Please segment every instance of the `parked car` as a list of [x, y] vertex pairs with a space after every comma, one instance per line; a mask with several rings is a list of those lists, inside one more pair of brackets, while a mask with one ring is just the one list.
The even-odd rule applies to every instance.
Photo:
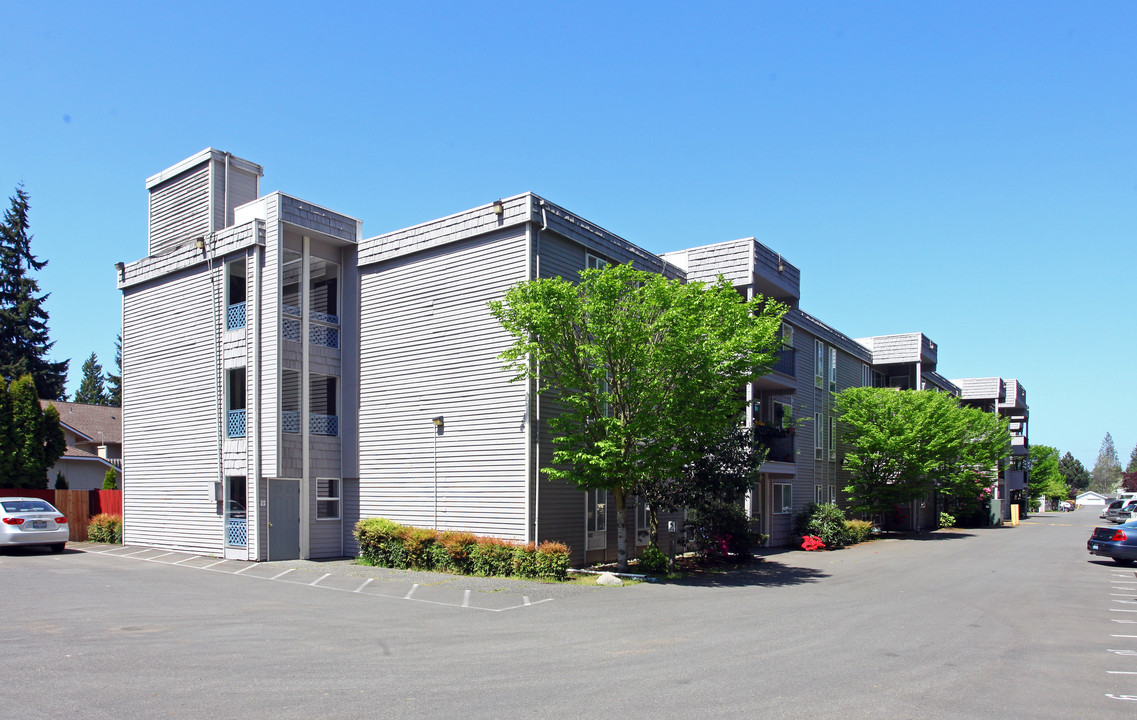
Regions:
[[1099, 516], [1100, 519], [1108, 519], [1111, 511], [1115, 512], [1121, 508], [1121, 506], [1125, 504], [1126, 500], [1122, 499], [1117, 500], [1113, 500], [1104, 507], [1102, 512]]
[[1119, 506], [1114, 508], [1112, 502], [1105, 514], [1105, 519], [1119, 524], [1129, 521], [1133, 510], [1137, 505], [1137, 500], [1121, 500]]
[[0, 497], [0, 547], [47, 545], [53, 553], [62, 553], [69, 537], [69, 530], [66, 517], [47, 501], [38, 498], [18, 497]]
[[1128, 566], [1133, 565], [1137, 558], [1137, 521], [1130, 521], [1118, 527], [1096, 527], [1087, 543], [1087, 548], [1091, 555], [1110, 557], [1115, 563]]

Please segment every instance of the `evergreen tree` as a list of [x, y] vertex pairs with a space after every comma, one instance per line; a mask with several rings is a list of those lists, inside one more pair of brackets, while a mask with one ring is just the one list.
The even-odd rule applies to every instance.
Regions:
[[1059, 462], [1059, 469], [1065, 478], [1065, 482], [1070, 489], [1074, 494], [1088, 489], [1091, 481], [1091, 477], [1089, 473], [1081, 462], [1072, 456], [1071, 452], [1066, 452]]
[[0, 487], [14, 487], [15, 458], [16, 454], [13, 411], [11, 396], [7, 384], [0, 380]]
[[1131, 452], [1128, 463], [1125, 469], [1125, 473], [1132, 473], [1137, 472], [1137, 446], [1136, 444]]
[[96, 354], [92, 352], [88, 359], [83, 363], [82, 370], [83, 376], [73, 402], [94, 405], [106, 405], [110, 404], [108, 396], [104, 387], [104, 380], [102, 372], [102, 366], [98, 363]]
[[47, 399], [62, 399], [65, 395], [66, 375], [69, 361], [51, 362], [46, 358], [53, 345], [48, 336], [48, 315], [43, 305], [50, 294], [39, 295], [38, 282], [28, 275], [28, 271], [40, 271], [48, 261], [40, 261], [31, 253], [28, 214], [28, 194], [19, 186], [0, 225], [0, 378], [9, 383], [26, 374], [32, 375], [35, 385]]
[[108, 371], [105, 376], [107, 404], [112, 406], [121, 407], [122, 356], [121, 347], [121, 333], [116, 337], [115, 346], [115, 366], [118, 374], [112, 374]]
[[1115, 492], [1120, 483], [1122, 474], [1122, 469], [1111, 434], [1107, 432], [1103, 440], [1091, 474], [1091, 489], [1104, 494]]
[[30, 375], [23, 375], [9, 386], [12, 411], [11, 427], [13, 439], [12, 470], [9, 478], [12, 485], [17, 488], [47, 489], [47, 471], [62, 455], [65, 449], [65, 441], [58, 412], [52, 404], [41, 410], [35, 383]]

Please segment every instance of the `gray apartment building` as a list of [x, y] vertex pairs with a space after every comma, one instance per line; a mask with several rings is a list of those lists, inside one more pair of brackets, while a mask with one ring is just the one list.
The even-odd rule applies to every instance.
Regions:
[[[771, 296], [791, 306], [783, 325], [783, 345], [775, 371], [751, 385], [748, 421], [770, 453], [746, 505], [757, 527], [779, 545], [790, 541], [793, 514], [810, 502], [840, 502], [845, 480], [833, 393], [855, 385], [935, 386], [958, 394], [959, 388], [935, 374], [935, 345], [918, 334], [853, 340], [798, 308], [800, 270], [751, 237], [657, 256], [534, 194], [526, 193], [394, 232], [364, 239], [361, 220], [279, 192], [260, 195], [262, 167], [211, 147], [148, 179], [149, 218], [147, 258], [115, 267], [123, 301], [123, 396], [124, 540], [128, 544], [255, 560], [337, 557], [356, 553], [352, 530], [358, 518], [380, 516], [418, 526], [460, 530], [524, 541], [558, 540], [569, 545], [576, 565], [614, 558], [616, 523], [608, 496], [549, 481], [539, 472], [553, 456], [547, 420], [557, 408], [502, 368], [498, 355], [511, 343], [486, 308], [516, 282], [624, 262], [674, 278], [708, 281], [723, 273], [743, 294]], [[646, 508], [637, 504], [632, 537], [637, 548], [647, 544]]]

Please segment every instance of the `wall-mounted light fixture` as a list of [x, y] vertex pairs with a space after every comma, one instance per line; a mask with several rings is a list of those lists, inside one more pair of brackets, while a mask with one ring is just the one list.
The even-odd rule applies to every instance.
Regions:
[[195, 246], [196, 250], [201, 251], [205, 251], [205, 241], [204, 237], [199, 237], [195, 239]]
[[432, 418], [433, 425], [437, 428], [442, 428], [444, 425], [444, 416], [437, 416]]
[[120, 261], [115, 263], [114, 266], [117, 274], [120, 280], [124, 278], [124, 267], [125, 269], [124, 263]]
[[495, 215], [501, 216], [504, 212], [503, 200], [499, 199], [494, 201], [492, 205], [492, 209]]
[[778, 255], [778, 261], [777, 270], [779, 273], [784, 272], [784, 265], [782, 257], [780, 253]]

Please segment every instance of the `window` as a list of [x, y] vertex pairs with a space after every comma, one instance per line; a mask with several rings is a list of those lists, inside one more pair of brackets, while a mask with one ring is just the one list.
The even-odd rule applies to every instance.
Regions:
[[819, 388], [824, 388], [825, 362], [825, 349], [824, 344], [820, 341], [815, 339], [815, 353], [816, 357], [815, 368], [815, 386]]
[[826, 418], [823, 413], [815, 413], [815, 431], [814, 435], [815, 441], [815, 459], [820, 460], [824, 459], [826, 450], [825, 439], [825, 432], [827, 425]]
[[286, 249], [283, 255], [284, 263], [282, 271], [282, 301], [284, 314], [299, 317], [301, 313], [302, 301], [300, 284], [302, 273], [302, 253]]
[[338, 436], [337, 391], [337, 377], [311, 374], [309, 380], [309, 432], [314, 435]]
[[635, 508], [635, 519], [636, 517], [635, 530], [636, 546], [647, 546], [650, 542], [650, 522], [649, 507], [647, 503], [637, 501]]
[[317, 519], [340, 519], [340, 489], [341, 483], [339, 479], [331, 478], [317, 478]]
[[245, 262], [243, 258], [226, 264], [226, 330], [238, 330], [246, 327], [246, 287]]
[[872, 375], [870, 366], [867, 364], [862, 364], [862, 378], [861, 383], [862, 387], [873, 387], [873, 382]]
[[831, 416], [828, 419], [828, 437], [829, 459], [831, 461], [835, 461], [837, 456], [836, 447], [836, 419]]
[[836, 504], [836, 485], [831, 485], [817, 484], [815, 487], [815, 502], [818, 504]]
[[244, 367], [229, 369], [226, 374], [226, 436], [230, 438], [242, 438], [246, 436], [246, 371]]
[[336, 263], [312, 256], [309, 262], [309, 304], [310, 318], [315, 321], [338, 324], [338, 267]]
[[230, 546], [243, 547], [247, 546], [247, 535], [246, 508], [247, 504], [246, 487], [246, 477], [230, 476], [225, 478], [227, 488], [225, 494], [226, 498], [224, 510], [226, 529], [226, 543]]
[[586, 509], [586, 550], [601, 549], [606, 548], [606, 506], [607, 490], [588, 490], [585, 495]]
[[781, 333], [783, 345], [792, 348], [794, 345], [794, 327], [784, 322], [781, 325]]
[[837, 388], [837, 383], [836, 379], [837, 371], [837, 349], [834, 347], [829, 347], [829, 370], [828, 374], [829, 388], [830, 392], [836, 392]]
[[791, 514], [793, 509], [792, 498], [792, 485], [785, 483], [775, 483], [772, 485], [773, 499], [773, 507], [772, 509], [774, 514]]
[[281, 428], [283, 433], [297, 434], [301, 433], [301, 393], [300, 382], [301, 374], [298, 370], [283, 369], [281, 377], [281, 407], [282, 411]]
[[604, 259], [586, 252], [585, 257], [585, 269], [600, 269], [606, 266], [609, 263]]

